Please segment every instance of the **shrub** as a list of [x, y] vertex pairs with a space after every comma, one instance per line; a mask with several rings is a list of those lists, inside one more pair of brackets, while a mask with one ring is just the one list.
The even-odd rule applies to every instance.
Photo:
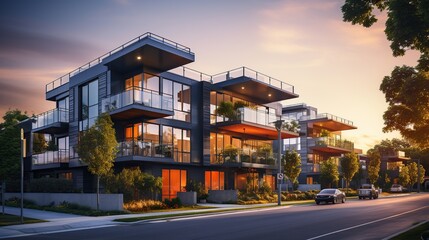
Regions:
[[182, 207], [182, 204], [180, 199], [178, 198], [172, 198], [171, 200], [167, 199], [164, 200], [164, 204], [169, 208], [172, 208], [173, 209]]
[[162, 202], [154, 200], [137, 200], [139, 201], [134, 201], [127, 203], [126, 202], [123, 206], [125, 210], [127, 210], [131, 212], [146, 212], [151, 210], [155, 210], [164, 209], [168, 207]]
[[206, 190], [205, 189], [204, 185], [200, 182], [195, 182], [197, 181], [190, 180], [186, 186], [185, 188], [187, 192], [189, 192], [193, 191], [197, 193], [197, 200], [199, 201], [202, 199], [207, 199], [208, 195]]

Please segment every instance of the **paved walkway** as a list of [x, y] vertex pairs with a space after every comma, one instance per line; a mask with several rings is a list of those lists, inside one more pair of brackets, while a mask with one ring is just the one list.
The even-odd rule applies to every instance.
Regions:
[[[118, 222], [112, 222], [115, 219], [151, 216], [160, 216], [172, 214], [187, 213], [199, 212], [216, 211], [220, 209], [240, 209], [253, 208], [259, 206], [275, 206], [276, 204], [244, 205], [228, 204], [199, 204], [202, 206], [212, 207], [214, 208], [189, 210], [181, 210], [165, 212], [157, 212], [137, 214], [131, 214], [107, 216], [94, 217], [60, 213], [39, 210], [29, 209], [24, 209], [22, 214], [26, 217], [44, 220], [49, 222], [28, 224], [5, 226], [0, 228], [0, 239], [14, 237], [36, 234], [49, 233], [61, 231], [68, 231], [93, 228], [98, 228], [122, 224]], [[20, 208], [9, 207], [5, 207], [5, 213], [13, 215], [20, 215]]]

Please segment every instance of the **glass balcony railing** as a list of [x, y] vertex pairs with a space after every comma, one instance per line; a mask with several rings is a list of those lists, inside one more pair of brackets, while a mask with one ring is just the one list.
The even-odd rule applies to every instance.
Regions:
[[102, 112], [106, 112], [111, 111], [122, 108], [126, 106], [134, 104], [138, 104], [149, 107], [164, 110], [173, 111], [173, 102], [172, 97], [159, 95], [159, 94], [150, 90], [142, 89], [131, 89], [115, 95], [109, 97], [102, 100]]
[[47, 126], [48, 125], [56, 123], [68, 123], [69, 121], [69, 111], [68, 109], [64, 109], [56, 108], [43, 113], [36, 116], [31, 128], [35, 129]]
[[236, 110], [234, 114], [231, 114], [235, 117], [230, 117], [230, 118], [218, 116], [217, 121], [218, 122], [239, 121], [241, 121], [253, 123], [266, 126], [275, 127], [273, 122], [274, 122], [279, 119], [278, 118], [275, 114], [271, 113], [268, 113], [265, 111], [253, 109], [247, 107], [243, 107]]
[[212, 76], [212, 81], [213, 83], [217, 83], [221, 82], [240, 77], [247, 77], [266, 84], [289, 92], [294, 93], [294, 86], [293, 86], [282, 81], [271, 77], [248, 68], [244, 67], [239, 67], [241, 68], [234, 69], [223, 73], [217, 74]]
[[314, 146], [328, 146], [345, 149], [351, 151], [353, 151], [354, 147], [354, 143], [350, 141], [346, 140], [337, 139], [333, 137], [322, 137], [314, 139]]
[[312, 120], [325, 118], [336, 121], [336, 122], [340, 122], [345, 124], [353, 126], [353, 122], [337, 116], [331, 114], [325, 113], [321, 113], [323, 114], [318, 114], [314, 116], [301, 116], [300, 119], [301, 121]]
[[68, 163], [69, 161], [69, 150], [63, 149], [61, 149], [57, 151], [47, 151], [43, 153], [37, 154], [33, 154], [32, 159], [33, 166], [34, 165], [42, 165], [58, 163]]
[[159, 144], [158, 142], [154, 142], [149, 140], [129, 140], [127, 141], [122, 141], [118, 143], [118, 148], [117, 157], [132, 156], [154, 157], [161, 158], [173, 158], [175, 162], [190, 163], [190, 152], [186, 152], [180, 151], [171, 144]]
[[181, 67], [176, 68], [169, 71], [170, 72], [178, 75], [181, 76], [195, 80], [211, 82], [212, 76], [193, 69], [186, 67], [181, 66]]
[[51, 82], [46, 85], [46, 93], [53, 90], [69, 82], [70, 78], [75, 75], [94, 66], [99, 64], [105, 58], [115, 53], [120, 51], [129, 46], [146, 38], [148, 38], [169, 46], [181, 51], [187, 53], [194, 55], [190, 48], [168, 39], [162, 37], [152, 33], [148, 32], [141, 35], [114, 49], [111, 51], [91, 61], [55, 80]]
[[248, 163], [261, 164], [273, 166], [277, 166], [277, 154], [270, 151], [262, 151], [247, 149], [237, 149], [233, 150], [229, 149], [225, 149], [223, 153], [215, 155], [211, 158], [211, 164], [237, 163]]

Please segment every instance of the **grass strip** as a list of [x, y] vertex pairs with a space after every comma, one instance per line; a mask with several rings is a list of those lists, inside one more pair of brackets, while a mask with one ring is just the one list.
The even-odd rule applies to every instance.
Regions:
[[421, 239], [421, 234], [424, 232], [429, 230], [429, 222], [426, 222], [405, 232], [398, 235], [390, 239], [393, 240], [410, 240], [417, 239], [415, 240]]
[[[21, 221], [20, 216], [11, 215], [7, 214], [0, 214], [0, 226], [7, 226], [21, 224], [20, 219]], [[47, 221], [37, 219], [29, 218], [24, 217], [24, 224], [45, 222]]]

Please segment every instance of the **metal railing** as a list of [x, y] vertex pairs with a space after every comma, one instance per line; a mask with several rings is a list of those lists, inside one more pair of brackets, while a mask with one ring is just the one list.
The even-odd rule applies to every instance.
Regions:
[[267, 113], [266, 111], [262, 110], [253, 109], [246, 107], [241, 107], [243, 108], [238, 108], [233, 115], [234, 116], [229, 118], [222, 116], [218, 115], [216, 121], [219, 122], [240, 121], [249, 122], [271, 127], [275, 127], [274, 122], [279, 119], [279, 117], [272, 113]]
[[314, 143], [314, 146], [330, 146], [345, 149], [351, 151], [353, 151], [354, 147], [354, 143], [350, 141], [346, 140], [337, 139], [333, 137], [319, 137], [321, 138], [317, 138], [313, 139]]
[[232, 70], [217, 74], [212, 76], [212, 81], [213, 83], [217, 83], [221, 82], [240, 77], [247, 77], [251, 78], [255, 80], [286, 91], [294, 93], [294, 86], [293, 86], [282, 81], [271, 77], [267, 75], [258, 72], [249, 68], [245, 67], [241, 67]]
[[56, 108], [45, 112], [38, 115], [34, 118], [35, 121], [33, 122], [32, 127], [34, 129], [40, 128], [57, 122], [68, 123], [69, 121], [69, 110], [67, 109]]
[[43, 153], [37, 154], [32, 155], [32, 164], [35, 165], [43, 165], [57, 163], [68, 163], [69, 161], [69, 150], [65, 149], [59, 149], [61, 150], [53, 151], [47, 151]]
[[185, 77], [196, 80], [203, 81], [212, 82], [212, 76], [193, 69], [187, 67], [183, 67], [183, 66], [167, 71], [177, 75]]
[[127, 90], [121, 93], [102, 99], [102, 112], [106, 112], [121, 108], [133, 104], [138, 104], [150, 107], [164, 110], [173, 111], [173, 100], [171, 96], [164, 96], [160, 95], [156, 92], [150, 90], [137, 88], [132, 88], [134, 89]]
[[323, 114], [318, 114], [315, 116], [301, 116], [300, 119], [301, 121], [312, 120], [325, 118], [336, 121], [336, 122], [340, 122], [345, 124], [353, 126], [353, 122], [349, 120], [342, 118], [331, 114], [325, 113], [321, 113]]
[[152, 33], [148, 32], [133, 39], [103, 55], [81, 66], [70, 72], [51, 82], [46, 85], [46, 92], [52, 91], [52, 90], [57, 88], [69, 82], [70, 78], [75, 75], [96, 65], [100, 63], [105, 58], [115, 53], [120, 51], [129, 46], [146, 38], [149, 38], [156, 41], [167, 45], [181, 51], [194, 55], [190, 48], [173, 41]]

